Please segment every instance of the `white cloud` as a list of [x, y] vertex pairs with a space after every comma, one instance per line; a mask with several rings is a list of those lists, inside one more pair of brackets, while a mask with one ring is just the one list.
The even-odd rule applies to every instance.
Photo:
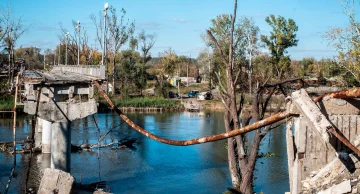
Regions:
[[184, 23], [188, 22], [184, 19], [180, 18], [173, 18], [171, 19], [170, 20], [177, 23]]

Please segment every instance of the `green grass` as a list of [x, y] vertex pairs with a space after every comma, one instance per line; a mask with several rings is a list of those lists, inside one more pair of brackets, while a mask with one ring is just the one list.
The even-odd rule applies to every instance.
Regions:
[[159, 97], [134, 97], [136, 98], [131, 98], [123, 100], [116, 100], [118, 99], [113, 100], [114, 104], [119, 107], [147, 107], [166, 108], [181, 108], [182, 106], [179, 101], [171, 100]]
[[14, 104], [14, 100], [13, 96], [12, 96], [8, 94], [0, 94], [0, 110], [9, 110], [13, 109]]

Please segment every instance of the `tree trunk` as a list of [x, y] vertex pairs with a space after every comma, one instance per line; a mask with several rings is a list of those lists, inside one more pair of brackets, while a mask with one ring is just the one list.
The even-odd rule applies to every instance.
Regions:
[[116, 57], [116, 53], [115, 53], [113, 61], [112, 76], [113, 74], [112, 79], [112, 83], [113, 89], [112, 94], [115, 94], [115, 71]]
[[[227, 139], [228, 147], [228, 157], [229, 169], [231, 177], [232, 184], [233, 188], [238, 190], [240, 187], [240, 179], [239, 174], [237, 170], [237, 165], [235, 153], [234, 143], [234, 138], [229, 138]], [[227, 110], [224, 115], [224, 120], [225, 124], [226, 132], [228, 132], [232, 130], [230, 125], [230, 121], [228, 120], [231, 120], [230, 115], [230, 114]]]
[[11, 52], [9, 48], [9, 55], [8, 70], [8, 88], [11, 92], [11, 85], [10, 87], [11, 83]]
[[11, 92], [12, 90], [14, 86], [13, 87], [14, 77], [15, 66], [14, 61], [15, 61], [14, 58], [14, 52], [12, 48], [11, 51], [11, 57], [12, 55], [11, 60], [11, 70], [12, 68], [11, 75]]
[[241, 193], [246, 194], [252, 194], [253, 192], [253, 180], [255, 167], [256, 161], [258, 155], [258, 151], [260, 146], [261, 138], [260, 133], [262, 132], [259, 130], [257, 130], [255, 135], [253, 141], [251, 152], [249, 157], [247, 166], [246, 167], [245, 172], [242, 177], [242, 180], [240, 188]]
[[249, 93], [251, 97], [252, 91], [252, 76], [250, 72], [249, 75]]

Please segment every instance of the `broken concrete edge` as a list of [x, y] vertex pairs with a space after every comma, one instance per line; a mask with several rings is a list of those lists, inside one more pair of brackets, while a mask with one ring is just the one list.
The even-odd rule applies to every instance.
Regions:
[[341, 194], [348, 193], [352, 191], [351, 183], [350, 180], [346, 180], [338, 184], [334, 185], [331, 187], [325, 190], [318, 192], [318, 194], [334, 194], [332, 193]]
[[301, 89], [301, 90], [294, 92], [291, 94], [292, 100], [296, 107], [306, 119], [311, 127], [319, 136], [325, 142], [329, 142], [329, 135], [327, 131], [328, 126], [332, 127], [331, 123], [329, 122], [325, 116], [321, 113], [319, 108], [318, 107], [312, 100], [304, 89]]
[[93, 192], [95, 193], [92, 194], [114, 194], [109, 192], [104, 191], [102, 190], [104, 189], [99, 189]]
[[[335, 158], [330, 162], [318, 171], [311, 172], [311, 176], [302, 181], [302, 186], [303, 190], [316, 189], [321, 188], [324, 192], [328, 189], [334, 186], [334, 183], [339, 181], [338, 179], [340, 175], [345, 175], [346, 178], [352, 181], [355, 181], [350, 177], [345, 174], [353, 176], [355, 172], [351, 173], [346, 166], [352, 163], [356, 169], [360, 169], [360, 163], [357, 156], [352, 153], [348, 154], [349, 153], [339, 153], [336, 158]], [[352, 143], [358, 148], [360, 145], [360, 136], [357, 136]], [[357, 187], [352, 187], [352, 193], [357, 193]], [[345, 165], [340, 158], [341, 158], [349, 163]], [[345, 157], [342, 155], [346, 155]], [[350, 185], [353, 186], [353, 184]]]
[[62, 194], [67, 194], [71, 193], [72, 188], [75, 181], [75, 178], [68, 173], [65, 172], [60, 170], [48, 168], [46, 168], [42, 177], [39, 188], [38, 193], [39, 194], [45, 194], [52, 193], [55, 191]]

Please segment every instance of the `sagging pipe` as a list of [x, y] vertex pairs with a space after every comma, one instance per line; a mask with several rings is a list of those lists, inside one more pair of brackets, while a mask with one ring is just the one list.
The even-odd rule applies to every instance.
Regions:
[[354, 88], [356, 89], [347, 90], [336, 92], [330, 93], [323, 95], [320, 96], [315, 98], [314, 101], [315, 103], [320, 101], [324, 98], [337, 98], [344, 99], [355, 98], [359, 98], [360, 96], [360, 88]]
[[160, 137], [156, 135], [149, 132], [137, 125], [125, 115], [116, 107], [105, 93], [99, 84], [95, 79], [94, 83], [97, 88], [99, 92], [105, 99], [110, 106], [112, 110], [113, 110], [129, 125], [140, 133], [150, 138], [159, 142], [171, 145], [180, 146], [185, 146], [199, 144], [216, 141], [225, 139], [249, 132], [274, 123], [293, 116], [297, 114], [287, 112], [282, 112], [271, 116], [265, 119], [246, 126], [241, 128], [232, 130], [232, 131], [215, 135], [208, 136], [187, 140], [172, 140]]

